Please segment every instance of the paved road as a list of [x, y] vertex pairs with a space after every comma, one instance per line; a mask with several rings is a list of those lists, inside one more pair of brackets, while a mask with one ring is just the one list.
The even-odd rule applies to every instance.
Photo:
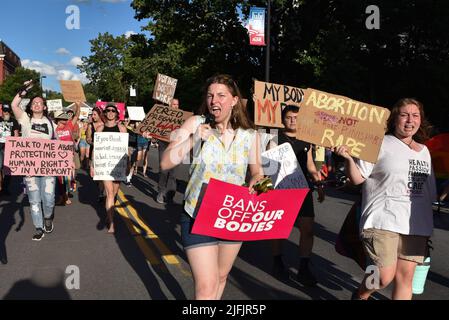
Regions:
[[[0, 254], [8, 257], [8, 264], [0, 266], [0, 299], [93, 299], [168, 300], [191, 299], [193, 295], [192, 281], [189, 268], [180, 243], [178, 219], [181, 212], [182, 193], [186, 186], [187, 174], [186, 167], [178, 167], [178, 191], [172, 204], [164, 205], [154, 202], [157, 177], [157, 151], [151, 149], [149, 177], [145, 178], [140, 174], [134, 177], [132, 189], [122, 185], [117, 204], [117, 230], [115, 235], [108, 235], [100, 222], [104, 219], [104, 209], [98, 202], [98, 196], [95, 185], [82, 169], [78, 173], [78, 189], [70, 206], [58, 206], [55, 210], [55, 230], [39, 242], [30, 241], [33, 231], [27, 199], [21, 192], [17, 178], [13, 184], [13, 196], [0, 198]], [[336, 253], [334, 247], [336, 235], [354, 198], [351, 194], [329, 189], [327, 199], [323, 204], [316, 203], [316, 236], [312, 264], [320, 283], [316, 288], [305, 288], [294, 281], [281, 282], [270, 276], [271, 263], [270, 244], [266, 241], [245, 243], [233, 269], [223, 298], [229, 300], [347, 300], [363, 276], [362, 270], [351, 260]], [[424, 294], [416, 295], [414, 299], [447, 299], [449, 286], [449, 264], [446, 258], [449, 248], [449, 213], [435, 214], [434, 251], [432, 257], [432, 264]], [[284, 253], [292, 275], [296, 270], [298, 231], [295, 227], [285, 246]], [[391, 292], [388, 288], [375, 295], [375, 299], [387, 299]], [[79, 289], [74, 279], [79, 270]]]

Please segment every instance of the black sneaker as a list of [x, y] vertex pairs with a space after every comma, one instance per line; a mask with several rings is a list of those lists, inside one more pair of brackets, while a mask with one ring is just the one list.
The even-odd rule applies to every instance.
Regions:
[[279, 280], [284, 280], [284, 281], [289, 279], [289, 273], [282, 260], [274, 260], [271, 273], [273, 277]]
[[54, 227], [52, 219], [44, 219], [44, 231], [47, 233], [51, 233], [53, 231]]
[[309, 268], [308, 267], [306, 268], [300, 268], [298, 271], [296, 278], [298, 282], [305, 286], [311, 287], [316, 286], [317, 282], [317, 281], [315, 277], [311, 272]]
[[156, 200], [157, 202], [161, 204], [165, 204], [165, 198], [163, 194], [162, 193], [158, 193]]
[[32, 240], [35, 241], [39, 241], [43, 238], [45, 234], [43, 230], [41, 229], [36, 229], [36, 233], [37, 234], [33, 235]]

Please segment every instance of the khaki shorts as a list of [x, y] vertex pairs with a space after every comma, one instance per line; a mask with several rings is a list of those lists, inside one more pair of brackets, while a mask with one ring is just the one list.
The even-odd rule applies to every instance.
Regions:
[[376, 229], [365, 229], [362, 233], [362, 241], [365, 252], [373, 264], [379, 267], [386, 267], [394, 265], [398, 259], [412, 261], [418, 263], [423, 263], [426, 253], [428, 237], [424, 236], [408, 235], [404, 235], [389, 231]]

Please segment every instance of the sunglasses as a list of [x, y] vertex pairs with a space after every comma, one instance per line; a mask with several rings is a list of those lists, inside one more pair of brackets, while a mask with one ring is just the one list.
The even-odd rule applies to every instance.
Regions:
[[114, 109], [108, 108], [110, 109], [106, 109], [105, 108], [104, 113], [112, 112], [116, 113], [118, 112]]

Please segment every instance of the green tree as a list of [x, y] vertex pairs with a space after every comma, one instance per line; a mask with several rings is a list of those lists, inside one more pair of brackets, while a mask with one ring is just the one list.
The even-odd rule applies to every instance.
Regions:
[[244, 96], [249, 97], [252, 84], [252, 78], [261, 75], [260, 65], [261, 49], [249, 46], [247, 32], [241, 21], [241, 17], [239, 11], [242, 1], [230, 0], [194, 0], [190, 1], [176, 0], [172, 1], [154, 0], [149, 1], [135, 0], [131, 5], [136, 11], [136, 19], [150, 19], [146, 30], [150, 31], [152, 37], [149, 43], [152, 63], [157, 71], [179, 79], [176, 95], [181, 99], [181, 106], [186, 109], [196, 109], [201, 100], [200, 93], [205, 79], [216, 73], [227, 73], [232, 75], [237, 81], [243, 92]]
[[40, 74], [33, 70], [28, 69], [21, 67], [16, 68], [15, 72], [6, 78], [6, 79], [0, 87], [0, 102], [11, 103], [14, 97], [22, 86], [25, 81], [32, 79], [34, 80], [34, 86], [31, 90], [28, 95], [30, 97], [36, 95], [41, 95], [40, 78]]
[[[427, 112], [433, 123], [441, 127], [449, 123], [448, 101], [449, 67], [449, 1], [407, 0], [379, 0], [374, 3], [380, 10], [380, 30], [368, 30], [364, 24], [369, 15], [364, 11], [373, 2], [365, 0], [272, 0], [271, 35], [271, 58], [270, 81], [304, 88], [312, 87], [379, 105], [388, 107], [401, 97], [412, 96], [424, 102]], [[264, 80], [264, 47], [249, 46], [248, 35], [242, 21], [248, 16], [250, 6], [266, 6], [265, 0], [134, 0], [131, 4], [137, 20], [148, 19], [148, 24], [145, 29], [152, 35], [148, 38], [141, 34], [129, 38], [101, 35], [92, 42], [92, 56], [85, 58], [84, 70], [102, 95], [123, 100], [130, 84], [135, 85], [138, 91], [138, 99], [130, 100], [149, 104], [156, 74], [162, 73], [179, 79], [176, 96], [181, 100], [182, 108], [195, 110], [201, 100], [200, 89], [206, 78], [216, 73], [229, 73], [236, 79], [244, 95], [251, 101], [252, 79]], [[113, 82], [121, 88], [114, 88]]]
[[127, 84], [124, 80], [124, 65], [125, 55], [128, 53], [129, 41], [125, 36], [115, 37], [108, 33], [100, 34], [97, 38], [90, 41], [92, 54], [88, 57], [82, 57], [83, 64], [77, 67], [79, 70], [86, 73], [88, 78], [96, 88], [99, 98], [105, 101], [126, 101], [127, 93]]

